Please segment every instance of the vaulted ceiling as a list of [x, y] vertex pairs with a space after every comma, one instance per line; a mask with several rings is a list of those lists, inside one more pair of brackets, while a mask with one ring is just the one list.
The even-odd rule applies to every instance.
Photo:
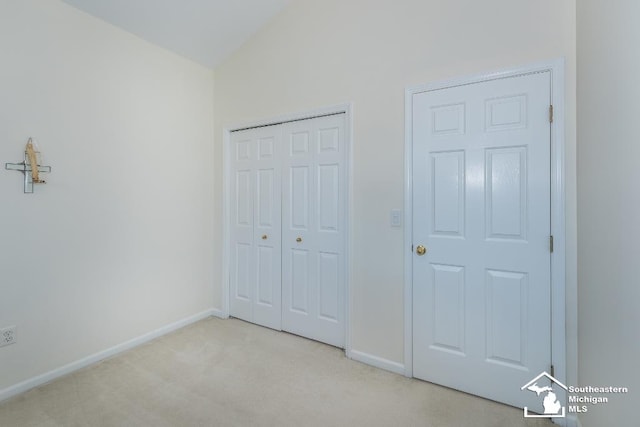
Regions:
[[70, 5], [132, 33], [144, 39], [211, 68], [218, 65], [288, 4], [292, 0], [62, 0]]

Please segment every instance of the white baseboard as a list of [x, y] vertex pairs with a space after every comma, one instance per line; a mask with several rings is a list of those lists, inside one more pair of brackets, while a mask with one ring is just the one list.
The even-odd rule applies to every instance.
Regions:
[[223, 319], [227, 319], [229, 318], [229, 314], [224, 312], [223, 310], [217, 309], [212, 309], [211, 311], [211, 315], [215, 317]]
[[61, 367], [11, 386], [4, 389], [0, 390], [0, 402], [58, 378], [93, 364], [102, 360], [133, 348], [159, 337], [167, 334], [208, 317], [216, 316], [216, 310], [210, 309], [197, 314], [165, 326], [158, 329], [100, 352], [94, 354]]
[[564, 418], [553, 418], [552, 420], [553, 424], [558, 425], [562, 427], [582, 427], [582, 425], [580, 421], [577, 416], [578, 415], [573, 414], [569, 414]]
[[582, 427], [582, 425], [579, 419], [576, 415], [568, 415], [566, 418], [566, 426], [569, 427]]
[[402, 375], [405, 373], [405, 368], [404, 364], [392, 361], [376, 356], [366, 353], [355, 350], [351, 350], [349, 353], [350, 358], [357, 361], [379, 368], [385, 370]]

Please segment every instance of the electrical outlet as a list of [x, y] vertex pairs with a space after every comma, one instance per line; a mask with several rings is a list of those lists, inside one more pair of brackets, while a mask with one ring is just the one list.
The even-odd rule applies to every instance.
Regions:
[[16, 343], [16, 326], [11, 326], [4, 328], [0, 329], [0, 347], [6, 346], [12, 344]]

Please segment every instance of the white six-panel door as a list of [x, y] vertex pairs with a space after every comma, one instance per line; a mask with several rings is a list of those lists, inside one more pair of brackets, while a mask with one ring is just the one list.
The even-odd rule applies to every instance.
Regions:
[[284, 161], [283, 184], [283, 330], [308, 337], [340, 347], [344, 347], [345, 335], [344, 317], [345, 241], [345, 207], [346, 201], [344, 165], [345, 161], [344, 114], [323, 117], [283, 124], [283, 157]]
[[231, 220], [230, 241], [230, 314], [235, 317], [275, 329], [281, 329], [281, 169], [280, 161], [281, 129], [278, 125], [235, 132], [231, 136], [231, 153], [232, 173], [230, 185], [231, 197], [230, 216]]
[[[551, 361], [550, 304], [550, 72], [542, 72], [419, 93], [413, 96], [413, 306], [413, 372], [416, 377], [516, 406], [538, 407], [540, 402], [533, 393], [522, 393], [519, 388], [540, 373], [549, 370]], [[419, 245], [424, 246], [426, 253], [418, 255]]]
[[344, 113], [235, 132], [231, 133], [230, 226], [230, 314], [235, 317], [279, 330], [283, 330], [340, 347], [345, 347], [345, 307], [346, 181], [345, 170], [346, 158]]

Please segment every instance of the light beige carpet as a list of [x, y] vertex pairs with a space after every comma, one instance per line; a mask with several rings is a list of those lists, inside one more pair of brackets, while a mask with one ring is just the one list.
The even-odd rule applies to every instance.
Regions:
[[210, 318], [169, 335], [33, 390], [0, 404], [0, 427], [57, 426], [368, 426], [490, 427], [551, 426], [546, 420], [524, 420], [521, 410], [428, 383], [394, 374], [346, 359], [342, 350], [285, 333], [281, 333], [233, 319], [225, 320]]

